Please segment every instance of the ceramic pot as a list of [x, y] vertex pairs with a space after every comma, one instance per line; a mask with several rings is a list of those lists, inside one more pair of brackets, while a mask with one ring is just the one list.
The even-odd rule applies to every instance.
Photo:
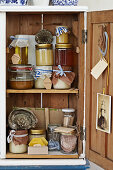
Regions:
[[28, 5], [41, 6], [48, 6], [49, 4], [49, 0], [29, 0], [28, 3]]

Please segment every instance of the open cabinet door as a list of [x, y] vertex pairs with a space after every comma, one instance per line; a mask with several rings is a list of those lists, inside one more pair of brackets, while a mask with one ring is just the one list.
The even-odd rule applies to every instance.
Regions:
[[[87, 75], [86, 102], [86, 157], [90, 160], [94, 162], [102, 167], [107, 170], [112, 170], [113, 168], [113, 116], [111, 116], [111, 132], [110, 134], [105, 133], [98, 130], [96, 130], [96, 122], [97, 102], [97, 93], [102, 93], [102, 90], [105, 86], [105, 93], [111, 96], [112, 96], [112, 107], [113, 105], [113, 11], [102, 11], [100, 12], [94, 12], [88, 13], [88, 32], [87, 53]], [[96, 80], [92, 77], [90, 73], [92, 68], [95, 66], [100, 59], [99, 47], [98, 46], [98, 41], [100, 37], [103, 24], [106, 28], [106, 32], [107, 30], [110, 40], [110, 67], [109, 80], [109, 84], [107, 88], [107, 70]], [[113, 106], [112, 109], [111, 115], [113, 114]]]

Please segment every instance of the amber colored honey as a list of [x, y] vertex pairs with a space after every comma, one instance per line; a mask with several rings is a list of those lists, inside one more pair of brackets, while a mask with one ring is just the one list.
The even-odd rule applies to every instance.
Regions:
[[33, 80], [29, 80], [31, 81], [10, 81], [10, 88], [15, 89], [21, 90], [28, 89], [32, 89], [33, 85]]

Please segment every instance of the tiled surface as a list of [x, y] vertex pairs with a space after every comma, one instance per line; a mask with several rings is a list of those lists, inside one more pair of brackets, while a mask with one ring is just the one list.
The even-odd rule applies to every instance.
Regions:
[[88, 170], [104, 170], [104, 169], [91, 162], [90, 163], [91, 168]]

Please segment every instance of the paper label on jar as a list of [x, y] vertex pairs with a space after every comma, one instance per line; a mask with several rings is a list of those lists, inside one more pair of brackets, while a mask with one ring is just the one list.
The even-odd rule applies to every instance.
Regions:
[[14, 54], [11, 59], [12, 59], [12, 63], [15, 64], [19, 64], [20, 58], [19, 54]]
[[49, 78], [45, 78], [44, 83], [44, 87], [49, 90], [50, 88], [51, 90], [52, 82]]

